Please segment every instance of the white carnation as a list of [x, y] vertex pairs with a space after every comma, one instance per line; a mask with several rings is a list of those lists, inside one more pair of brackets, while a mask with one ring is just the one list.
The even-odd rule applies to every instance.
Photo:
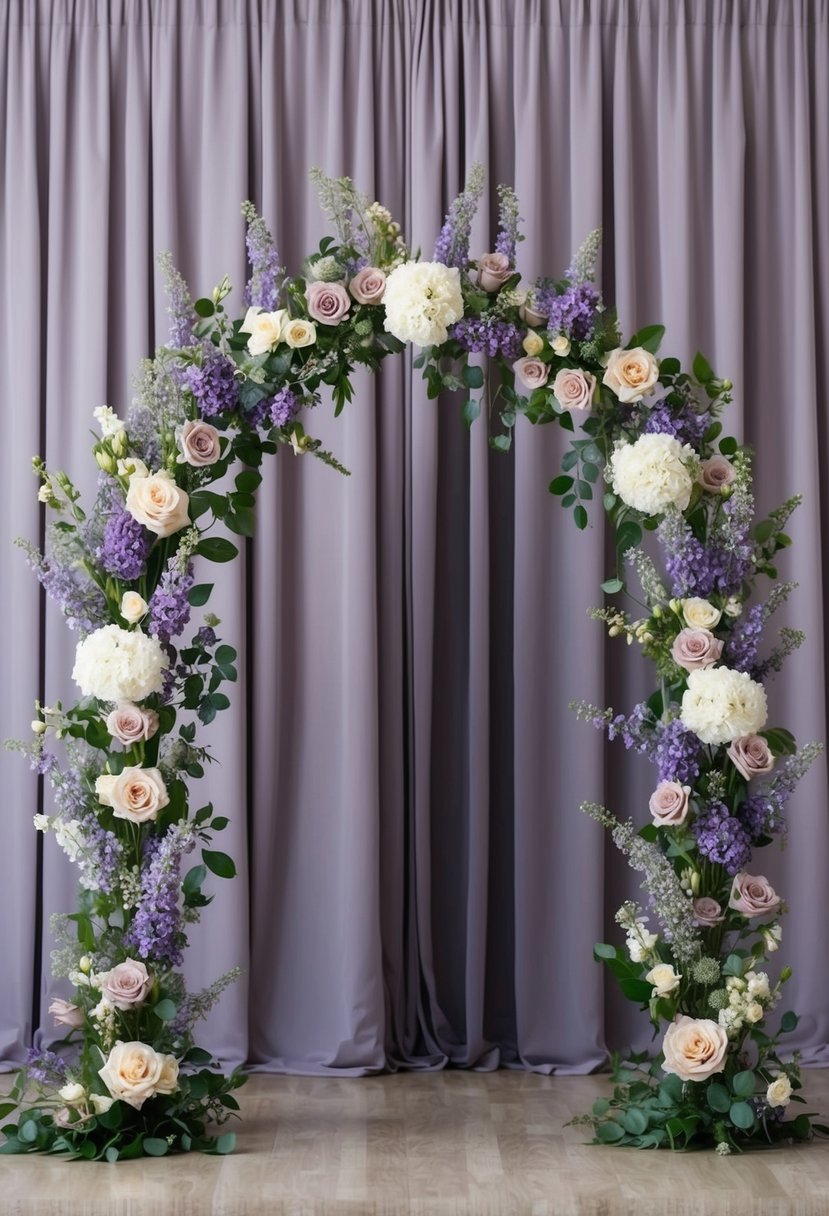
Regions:
[[767, 721], [767, 700], [765, 690], [746, 673], [734, 671], [724, 667], [711, 667], [692, 671], [688, 677], [688, 687], [682, 698], [681, 719], [684, 725], [706, 744], [725, 744], [743, 736], [759, 732]]
[[689, 503], [695, 476], [696, 454], [690, 446], [681, 444], [674, 436], [662, 433], [649, 433], [641, 436], [632, 444], [619, 444], [610, 459], [610, 476], [613, 489], [627, 505], [646, 515], [660, 514], [672, 505], [684, 512]]
[[113, 624], [98, 629], [78, 644], [72, 677], [85, 695], [95, 697], [103, 701], [139, 701], [162, 690], [164, 673], [170, 663], [158, 640], [139, 631], [127, 631]]
[[447, 339], [447, 326], [461, 319], [464, 311], [459, 269], [432, 262], [406, 262], [394, 269], [388, 277], [383, 302], [386, 312], [385, 329], [403, 342], [412, 342], [424, 347], [442, 343]]

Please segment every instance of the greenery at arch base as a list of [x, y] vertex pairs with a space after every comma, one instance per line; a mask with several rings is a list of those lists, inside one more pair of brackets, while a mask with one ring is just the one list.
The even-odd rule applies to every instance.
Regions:
[[[5, 1153], [48, 1152], [110, 1161], [182, 1151], [229, 1152], [235, 1136], [222, 1127], [238, 1110], [239, 1071], [227, 1077], [194, 1040], [194, 1028], [238, 972], [232, 971], [201, 992], [188, 992], [181, 970], [188, 929], [211, 899], [207, 882], [235, 876], [234, 862], [213, 844], [229, 820], [194, 793], [211, 755], [196, 734], [228, 706], [236, 656], [207, 607], [213, 583], [196, 580], [195, 564], [231, 562], [240, 537], [252, 536], [263, 460], [283, 447], [345, 469], [305, 430], [310, 411], [330, 389], [337, 414], [352, 398], [352, 374], [416, 343], [430, 398], [458, 390], [467, 426], [487, 413], [493, 449], [507, 451], [519, 415], [537, 426], [556, 422], [572, 436], [550, 489], [583, 530], [591, 507], [601, 505], [616, 533], [617, 567], [602, 587], [607, 596], [626, 594], [638, 609], [602, 606], [592, 615], [655, 663], [658, 689], [628, 715], [580, 703], [577, 713], [651, 759], [658, 770], [653, 797], [636, 824], [592, 803], [582, 808], [605, 825], [642, 878], [648, 907], [627, 903], [618, 914], [626, 945], [599, 944], [595, 954], [654, 1023], [655, 1055], [615, 1064], [615, 1092], [583, 1119], [601, 1143], [654, 1147], [715, 1146], [721, 1153], [813, 1135], [812, 1117], [791, 1114], [800, 1086], [798, 1067], [782, 1045], [798, 1019], [786, 1011], [776, 1031], [766, 1025], [790, 971], [772, 980], [763, 965], [780, 944], [783, 901], [751, 863], [752, 851], [783, 833], [785, 801], [819, 749], [767, 724], [763, 682], [803, 637], [784, 628], [778, 648], [760, 655], [762, 628], [793, 585], [777, 582], [776, 555], [790, 543], [784, 529], [797, 497], [755, 522], [749, 452], [721, 430], [731, 389], [698, 354], [690, 372], [659, 352], [664, 328], [650, 325], [625, 343], [594, 282], [599, 234], [589, 237], [562, 279], [522, 283], [515, 267], [521, 217], [513, 190], [498, 187], [498, 229], [492, 252], [471, 259], [469, 234], [485, 181], [478, 165], [448, 214], [430, 263], [413, 258], [389, 212], [343, 180], [314, 175], [333, 228], [295, 278], [285, 274], [264, 221], [245, 204], [251, 272], [245, 311], [234, 319], [227, 311], [228, 281], [195, 304], [168, 258], [163, 261], [170, 297], [171, 341], [141, 367], [127, 418], [100, 407], [93, 454], [100, 471], [96, 503], [86, 512], [70, 476], [34, 460], [42, 501], [52, 514], [45, 554], [23, 541], [33, 568], [79, 638], [74, 675], [83, 696], [72, 705], [37, 705], [31, 742], [14, 744], [52, 787], [51, 813], [34, 818], [79, 868], [78, 909], [54, 919], [53, 974], [68, 981], [67, 996], [49, 1007], [63, 1037], [48, 1048], [34, 1048], [1, 1110]], [[664, 572], [645, 551], [649, 530], [663, 548]]]

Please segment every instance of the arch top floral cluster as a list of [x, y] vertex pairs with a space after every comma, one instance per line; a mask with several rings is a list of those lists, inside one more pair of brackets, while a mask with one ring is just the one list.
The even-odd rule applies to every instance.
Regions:
[[[251, 275], [242, 316], [227, 315], [228, 280], [195, 304], [168, 259], [163, 262], [171, 298], [171, 340], [139, 372], [136, 401], [124, 420], [106, 406], [97, 409], [98, 498], [88, 515], [69, 476], [35, 461], [41, 500], [54, 512], [45, 555], [24, 544], [36, 573], [79, 637], [73, 674], [82, 696], [74, 705], [37, 706], [33, 742], [19, 745], [52, 788], [54, 806], [35, 820], [79, 867], [78, 911], [55, 920], [54, 970], [72, 989], [49, 1008], [65, 1039], [32, 1053], [5, 1106], [4, 1152], [51, 1151], [110, 1160], [191, 1150], [229, 1152], [234, 1137], [214, 1127], [235, 1112], [240, 1075], [222, 1076], [193, 1041], [193, 1029], [237, 973], [231, 972], [200, 993], [189, 993], [180, 970], [189, 927], [208, 903], [207, 876], [234, 877], [234, 862], [212, 843], [229, 822], [208, 803], [195, 809], [192, 790], [212, 756], [195, 735], [230, 704], [225, 689], [237, 679], [235, 650], [217, 637], [218, 619], [208, 612], [194, 629], [190, 614], [207, 605], [214, 584], [196, 581], [197, 562], [227, 563], [238, 554], [231, 536], [252, 536], [262, 460], [284, 446], [346, 470], [305, 431], [307, 412], [330, 389], [337, 414], [353, 396], [352, 374], [416, 342], [429, 396], [460, 390], [468, 426], [486, 409], [493, 449], [507, 451], [519, 415], [535, 425], [556, 422], [573, 436], [550, 488], [582, 529], [596, 497], [615, 526], [619, 564], [602, 588], [611, 595], [625, 590], [624, 563], [634, 566], [648, 610], [636, 621], [616, 607], [596, 610], [613, 637], [624, 636], [656, 664], [660, 689], [628, 716], [581, 705], [578, 712], [654, 760], [659, 774], [643, 830], [589, 805], [644, 876], [657, 929], [635, 903], [619, 911], [627, 947], [597, 946], [624, 989], [664, 1030], [660, 1055], [587, 1118], [601, 1141], [646, 1147], [708, 1143], [726, 1152], [745, 1143], [810, 1135], [810, 1120], [780, 1118], [799, 1081], [763, 1022], [781, 992], [758, 964], [779, 945], [781, 901], [763, 876], [749, 872], [751, 850], [781, 832], [784, 804], [817, 749], [797, 749], [788, 731], [767, 728], [763, 680], [802, 638], [790, 629], [766, 659], [758, 657], [762, 625], [790, 588], [779, 584], [765, 602], [748, 603], [759, 574], [776, 579], [773, 556], [789, 542], [782, 529], [796, 499], [755, 526], [748, 456], [718, 421], [731, 390], [698, 355], [691, 375], [675, 359], [658, 357], [663, 327], [641, 329], [626, 345], [594, 282], [599, 235], [591, 234], [561, 280], [537, 278], [524, 288], [515, 264], [521, 222], [513, 190], [498, 187], [498, 230], [492, 251], [472, 260], [469, 235], [485, 181], [478, 166], [446, 217], [431, 263], [413, 259], [391, 214], [344, 179], [314, 177], [334, 229], [295, 278], [285, 274], [264, 221], [246, 204]], [[646, 529], [655, 530], [666, 557], [664, 579], [640, 546]]]

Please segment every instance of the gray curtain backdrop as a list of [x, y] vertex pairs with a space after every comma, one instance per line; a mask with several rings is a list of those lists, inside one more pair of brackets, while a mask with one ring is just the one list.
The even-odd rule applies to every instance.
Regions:
[[[0, 735], [27, 735], [34, 697], [69, 697], [73, 639], [9, 542], [43, 527], [28, 461], [36, 451], [92, 489], [91, 409], [105, 402], [124, 410], [135, 365], [166, 336], [165, 302], [152, 257], [167, 248], [198, 295], [228, 272], [241, 291], [246, 275], [241, 199], [259, 204], [293, 270], [326, 230], [306, 175], [315, 163], [385, 201], [428, 257], [446, 208], [475, 159], [487, 165], [490, 192], [472, 241], [474, 253], [489, 248], [496, 182], [515, 183], [526, 222], [520, 270], [557, 275], [590, 228], [604, 225], [603, 288], [627, 331], [658, 319], [669, 326], [664, 351], [689, 359], [699, 347], [737, 387], [729, 425], [755, 447], [760, 510], [803, 491], [783, 572], [801, 583], [787, 618], [810, 636], [773, 687], [773, 716], [804, 740], [827, 737], [824, 642], [827, 493], [826, 331], [829, 290], [829, 7], [826, 0], [199, 0], [6, 0], [0, 15], [0, 269], [0, 346], [3, 657]], [[627, 709], [647, 688], [647, 664], [610, 643], [586, 614], [611, 566], [600, 518], [582, 536], [545, 490], [559, 463], [561, 432], [520, 425], [511, 455], [491, 453], [483, 420], [467, 436], [456, 400], [429, 401], [404, 357], [359, 383], [356, 401], [337, 422], [321, 407], [312, 428], [353, 470], [350, 479], [284, 452], [266, 472], [256, 538], [218, 580], [222, 635], [240, 647], [242, 681], [212, 740], [219, 761], [201, 785], [232, 822], [227, 839], [241, 877], [220, 885], [187, 959], [194, 986], [239, 963], [245, 973], [208, 1021], [203, 1039], [223, 1060], [283, 1071], [359, 1074], [388, 1067], [513, 1066], [566, 1073], [598, 1066], [607, 1046], [648, 1040], [642, 1018], [620, 1001], [591, 957], [592, 943], [613, 934], [613, 911], [636, 884], [600, 829], [577, 812], [586, 797], [642, 818], [652, 776], [644, 761], [614, 750], [566, 709], [573, 697]], [[3, 756], [0, 813], [0, 1060], [20, 1060], [51, 995], [49, 914], [74, 905], [73, 873], [49, 840], [41, 861], [31, 819], [43, 797], [22, 760]], [[804, 1014], [795, 1039], [812, 1061], [828, 1058], [829, 980], [823, 949], [829, 905], [826, 765], [817, 764], [792, 804], [788, 850], [758, 860], [791, 904], [782, 955], [797, 968], [787, 1002]]]

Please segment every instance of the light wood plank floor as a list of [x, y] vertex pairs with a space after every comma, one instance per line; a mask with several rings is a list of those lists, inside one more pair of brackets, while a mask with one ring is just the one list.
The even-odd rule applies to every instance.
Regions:
[[[609, 1087], [606, 1077], [554, 1078], [506, 1071], [487, 1074], [452, 1071], [434, 1074], [412, 1073], [360, 1079], [254, 1076], [240, 1093], [243, 1115], [236, 1154], [223, 1158], [189, 1156], [109, 1165], [33, 1157], [0, 1159], [0, 1212], [5, 1216], [200, 1216], [391, 1216], [402, 1213], [430, 1216], [614, 1216], [623, 1213], [660, 1216], [829, 1216], [829, 1141], [723, 1159], [711, 1153], [677, 1154], [586, 1146], [582, 1129], [561, 1126], [572, 1114], [584, 1112]], [[829, 1071], [813, 1070], [807, 1076], [808, 1109], [829, 1112]]]

